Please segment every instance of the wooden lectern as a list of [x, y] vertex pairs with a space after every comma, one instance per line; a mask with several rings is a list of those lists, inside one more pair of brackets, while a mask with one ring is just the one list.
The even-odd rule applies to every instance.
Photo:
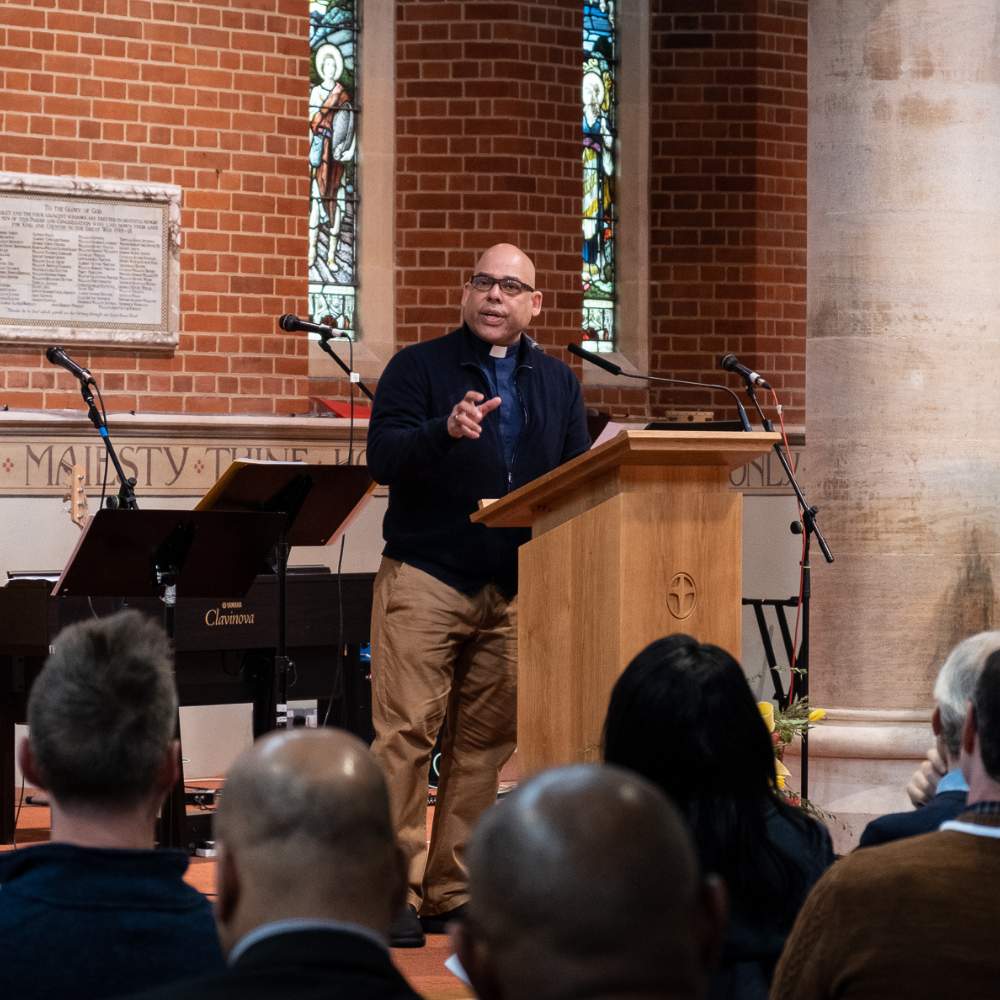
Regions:
[[611, 687], [630, 659], [654, 639], [681, 631], [740, 655], [741, 625], [742, 495], [729, 487], [729, 472], [769, 450], [779, 438], [774, 432], [628, 431], [490, 504], [472, 518], [491, 527], [532, 527], [532, 539], [519, 550], [518, 758], [524, 775], [549, 766], [599, 759], [602, 727]]

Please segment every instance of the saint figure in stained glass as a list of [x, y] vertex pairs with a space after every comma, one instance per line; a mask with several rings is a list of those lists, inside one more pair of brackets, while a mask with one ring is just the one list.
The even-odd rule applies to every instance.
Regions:
[[615, 257], [615, 204], [614, 195], [615, 173], [615, 0], [591, 0], [584, 3], [584, 18], [582, 96], [582, 166], [583, 170], [582, 239], [583, 340], [593, 349], [612, 350], [614, 345]]
[[[339, 80], [343, 70], [343, 59], [336, 45], [326, 44], [316, 52], [316, 63], [321, 75], [321, 82], [312, 88], [310, 99], [310, 126], [311, 136], [310, 157], [313, 209], [318, 214], [317, 223], [322, 222], [330, 236], [326, 262], [331, 268], [336, 266], [337, 239], [346, 207], [345, 192], [343, 188], [344, 164], [353, 158], [355, 150], [354, 113], [350, 103], [350, 96]], [[310, 260], [315, 257], [315, 240], [310, 249]], [[317, 229], [311, 226], [311, 233]]]
[[354, 308], [356, 285], [356, 159], [357, 143], [356, 74], [357, 26], [354, 0], [310, 0], [310, 45], [313, 55], [309, 104], [309, 139], [310, 202], [308, 258], [309, 274], [309, 311], [312, 319], [350, 333], [354, 328]]

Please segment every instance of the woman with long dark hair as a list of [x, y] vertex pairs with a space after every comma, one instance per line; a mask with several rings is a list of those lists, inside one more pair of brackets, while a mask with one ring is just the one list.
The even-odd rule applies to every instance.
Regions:
[[810, 888], [833, 859], [830, 837], [824, 826], [784, 800], [778, 791], [772, 742], [740, 665], [727, 651], [680, 634], [655, 641], [634, 658], [613, 688], [604, 730], [604, 757], [607, 762], [630, 768], [657, 784], [685, 814], [692, 829], [704, 871], [722, 875], [730, 892], [730, 926], [711, 997], [766, 998], [773, 971], [791, 925]]

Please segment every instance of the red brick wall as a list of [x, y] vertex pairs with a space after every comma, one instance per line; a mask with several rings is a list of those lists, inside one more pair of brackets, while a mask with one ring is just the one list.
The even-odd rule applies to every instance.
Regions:
[[[283, 312], [305, 311], [308, 177], [305, 171], [308, 46], [306, 5], [300, 0], [215, 0], [172, 2], [153, 0], [3, 0], [0, 17], [0, 169], [14, 172], [172, 183], [183, 187], [180, 346], [174, 354], [93, 353], [73, 348], [72, 355], [96, 371], [110, 409], [202, 413], [286, 413], [307, 408], [305, 341], [276, 331], [275, 318]], [[81, 402], [73, 379], [43, 362], [40, 348], [0, 351], [0, 401], [12, 408], [80, 408]]]
[[579, 293], [581, 176], [580, 155], [580, 73], [583, 11], [577, 0], [529, 0], [525, 2], [413, 1], [397, 4], [396, 288], [397, 342], [401, 345], [439, 336], [459, 323], [460, 290], [479, 252], [495, 242], [508, 241], [521, 246], [536, 262], [538, 286], [544, 290], [543, 310], [531, 331], [548, 348], [579, 339], [581, 302]]
[[[278, 314], [305, 311], [307, 196], [305, 111], [308, 52], [304, 5], [298, 0], [60, 0], [6, 1], [0, 8], [0, 170], [175, 183], [184, 188], [181, 346], [172, 354], [72, 352], [98, 372], [110, 408], [168, 412], [279, 413], [305, 410], [310, 390], [333, 394], [344, 386], [307, 380], [304, 339], [275, 331]], [[771, 375], [795, 421], [804, 408], [806, 19], [805, 0], [652, 0], [651, 370], [668, 376], [719, 377], [714, 361], [726, 349]], [[516, 242], [534, 257], [547, 298], [535, 331], [544, 345], [557, 348], [579, 337], [580, 81], [581, 8], [577, 0], [409, 0], [397, 3], [397, 110], [396, 331], [399, 344], [439, 335], [457, 321], [459, 290], [479, 250], [500, 239]], [[15, 408], [81, 407], [72, 378], [43, 362], [41, 349], [0, 349], [0, 403]], [[646, 409], [643, 389], [588, 391], [589, 400], [618, 411]], [[655, 407], [725, 402], [669, 391], [653, 391]]]
[[[806, 294], [806, 87], [807, 3], [803, 0], [652, 0], [651, 156], [651, 366], [663, 375], [725, 382], [740, 390], [740, 381], [716, 369], [720, 354], [735, 351], [743, 362], [766, 374], [786, 407], [786, 420], [804, 421]], [[699, 397], [668, 390], [652, 392], [655, 407]], [[702, 396], [720, 411], [731, 410], [723, 393]]]

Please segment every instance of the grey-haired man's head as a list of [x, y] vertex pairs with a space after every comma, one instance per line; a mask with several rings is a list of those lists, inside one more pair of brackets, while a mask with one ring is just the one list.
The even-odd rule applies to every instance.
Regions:
[[131, 609], [106, 617], [70, 625], [59, 634], [43, 669], [33, 685], [28, 706], [30, 769], [35, 778], [62, 807], [88, 806], [110, 810], [129, 809], [158, 790], [164, 776], [164, 762], [172, 750], [176, 724], [177, 701], [171, 645], [162, 627], [155, 621]]
[[941, 668], [935, 683], [933, 694], [936, 703], [935, 712], [935, 731], [948, 753], [950, 766], [957, 766], [960, 750], [962, 732], [970, 701], [973, 697], [979, 677], [990, 654], [1000, 649], [1000, 630], [982, 632], [969, 637], [959, 643], [952, 649]]

